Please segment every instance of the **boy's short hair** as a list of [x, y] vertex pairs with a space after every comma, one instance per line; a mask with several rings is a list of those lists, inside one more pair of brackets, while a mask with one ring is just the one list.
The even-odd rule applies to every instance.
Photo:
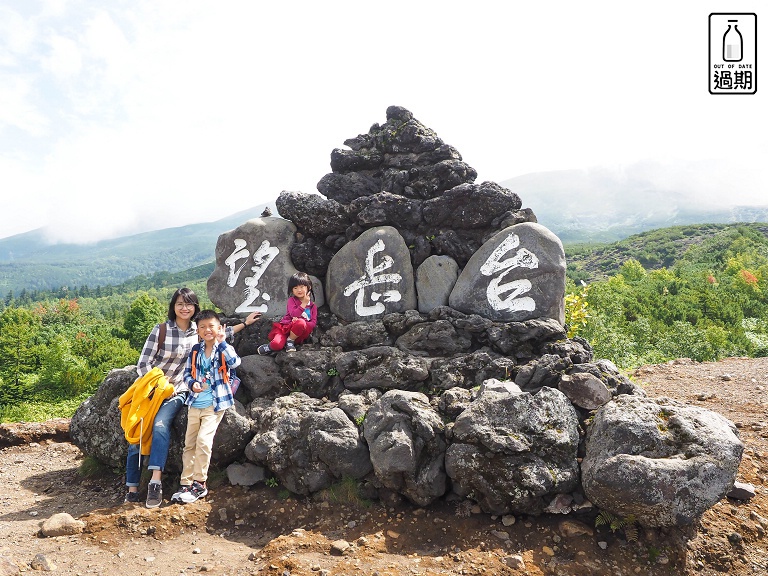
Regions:
[[196, 318], [196, 322], [201, 322], [205, 320], [211, 319], [215, 319], [221, 323], [219, 315], [216, 311], [209, 309], [205, 309], [200, 311]]
[[288, 282], [288, 291], [287, 289], [288, 296], [291, 296], [293, 288], [297, 286], [306, 286], [309, 293], [313, 294], [313, 287], [312, 282], [308, 274], [301, 272], [295, 272], [290, 278]]

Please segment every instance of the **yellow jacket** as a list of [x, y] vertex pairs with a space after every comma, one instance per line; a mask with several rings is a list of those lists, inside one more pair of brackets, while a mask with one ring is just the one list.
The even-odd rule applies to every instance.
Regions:
[[159, 368], [152, 368], [149, 372], [139, 378], [120, 396], [118, 406], [121, 411], [121, 426], [125, 433], [126, 440], [131, 444], [140, 444], [140, 455], [149, 455], [152, 441], [152, 430], [154, 418], [162, 402], [173, 394], [174, 387]]

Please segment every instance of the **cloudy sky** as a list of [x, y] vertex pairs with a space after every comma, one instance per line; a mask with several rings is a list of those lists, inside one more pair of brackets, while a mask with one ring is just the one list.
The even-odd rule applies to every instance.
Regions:
[[768, 205], [768, 136], [767, 75], [753, 96], [711, 95], [708, 90], [708, 15], [713, 12], [756, 12], [758, 16], [758, 64], [768, 72], [763, 2], [755, 1], [509, 1], [302, 1], [286, 2], [166, 0], [113, 0], [105, 3], [80, 0], [0, 0], [0, 186], [2, 190], [2, 238], [44, 226], [52, 240], [83, 242], [145, 230], [209, 221], [273, 200], [283, 190], [315, 191], [316, 182], [329, 170], [330, 150], [385, 119], [386, 106], [400, 104], [458, 149], [483, 180], [501, 181], [537, 171], [609, 169], [618, 172], [646, 167], [663, 167], [648, 177], [695, 185], [698, 200]]

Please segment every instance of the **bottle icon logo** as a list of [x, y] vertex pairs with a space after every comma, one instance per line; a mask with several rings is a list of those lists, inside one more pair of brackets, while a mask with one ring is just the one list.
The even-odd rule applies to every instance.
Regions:
[[709, 18], [708, 40], [709, 56], [708, 77], [709, 93], [715, 95], [723, 94], [744, 95], [755, 94], [757, 89], [757, 16], [753, 13], [710, 13]]
[[728, 20], [728, 28], [723, 37], [723, 60], [727, 62], [738, 62], [742, 60], [743, 50], [743, 38], [738, 29], [738, 20]]

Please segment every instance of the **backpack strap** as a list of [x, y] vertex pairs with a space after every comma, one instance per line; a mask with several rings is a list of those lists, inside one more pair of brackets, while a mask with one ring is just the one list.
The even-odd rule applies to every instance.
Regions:
[[198, 347], [196, 346], [192, 348], [191, 359], [191, 374], [192, 378], [196, 380], [196, 359], [198, 352]]
[[166, 322], [159, 323], [158, 350], [163, 346], [166, 339], [167, 330], [167, 326]]
[[229, 384], [229, 372], [224, 352], [221, 352], [221, 363], [219, 371], [222, 375], [222, 378], [225, 383]]

